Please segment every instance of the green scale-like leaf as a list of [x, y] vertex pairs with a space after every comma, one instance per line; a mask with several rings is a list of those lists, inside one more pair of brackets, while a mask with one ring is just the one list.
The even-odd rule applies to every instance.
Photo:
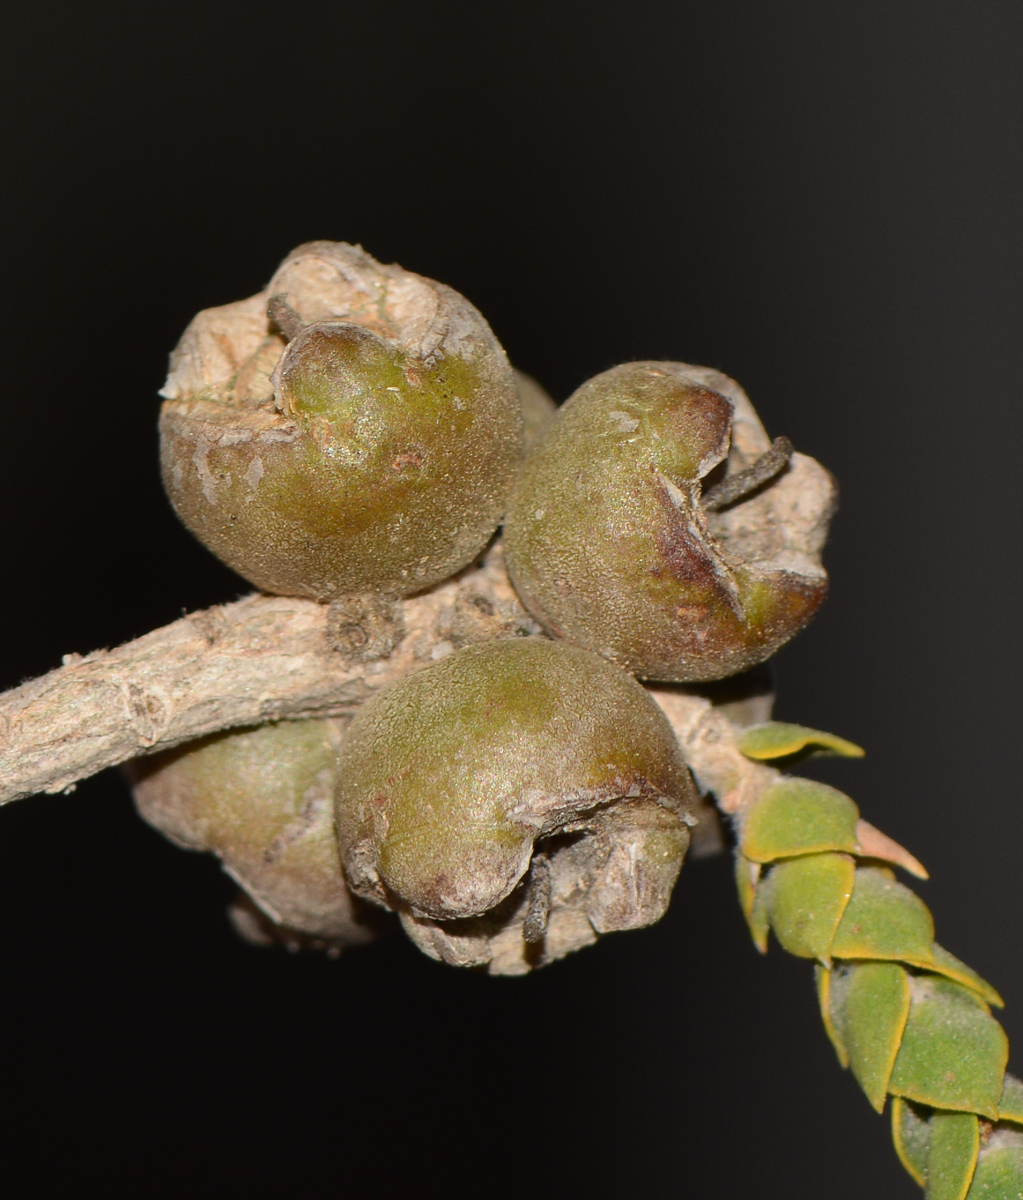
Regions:
[[1014, 1131], [999, 1129], [992, 1133], [986, 1146], [982, 1147], [967, 1200], [1023, 1200], [1023, 1134]]
[[930, 1134], [927, 1158], [925, 1200], [965, 1200], [974, 1174], [979, 1146], [979, 1121], [973, 1113], [953, 1112], [935, 1112], [930, 1119]]
[[747, 922], [754, 944], [761, 953], [766, 953], [767, 949], [770, 923], [766, 907], [757, 885], [761, 872], [761, 865], [751, 862], [736, 849], [735, 856], [735, 876], [740, 905]]
[[832, 972], [830, 992], [830, 1014], [838, 1039], [845, 1050], [853, 1073], [876, 1111], [883, 1111], [890, 1076], [897, 1056], [910, 1008], [910, 988], [906, 971], [896, 963], [871, 962], [843, 967]]
[[930, 963], [926, 965], [928, 970], [946, 977], [972, 990], [989, 1004], [999, 1008], [1004, 1007], [1004, 1002], [997, 991], [974, 971], [935, 942], [932, 946], [932, 957]]
[[909, 962], [931, 962], [934, 931], [931, 915], [925, 904], [909, 889], [895, 880], [893, 873], [884, 868], [862, 867], [857, 869], [853, 892], [832, 946], [832, 953], [836, 958], [898, 960]]
[[770, 919], [764, 897], [764, 890], [758, 887], [749, 921], [749, 925], [755, 946], [761, 954], [767, 954], [770, 926]]
[[930, 976], [911, 979], [911, 1006], [902, 1042], [888, 1086], [892, 1093], [936, 1108], [977, 1113], [997, 1121], [1008, 1047], [1003, 1029], [990, 1015], [987, 1005], [968, 989], [940, 977]]
[[999, 1120], [1008, 1121], [1023, 1125], [1023, 1082], [1007, 1073], [1004, 1077], [1002, 1096], [999, 1105]]
[[930, 1125], [928, 1120], [914, 1105], [900, 1097], [893, 1097], [891, 1115], [892, 1123], [892, 1136], [897, 1155], [907, 1172], [921, 1188], [925, 1186], [930, 1139]]
[[857, 869], [853, 892], [832, 946], [832, 956], [841, 959], [868, 959], [900, 961], [944, 976], [970, 989], [989, 1003], [1001, 1006], [1002, 1002], [997, 992], [978, 975], [954, 956], [933, 942], [934, 927], [931, 915], [923, 901], [908, 888], [897, 882], [892, 871], [881, 867], [862, 867]]
[[856, 825], [859, 814], [856, 804], [841, 792], [824, 784], [797, 778], [785, 778], [767, 790], [750, 808], [744, 819], [740, 835], [740, 849], [746, 857], [756, 862], [767, 863], [778, 859], [830, 851], [857, 852]]
[[[1023, 1124], [1023, 1083], [1003, 1073], [1009, 1050], [1003, 1029], [991, 1016], [987, 1004], [1003, 1004], [997, 992], [969, 967], [933, 941], [933, 920], [925, 904], [885, 866], [857, 866], [850, 855], [871, 853], [857, 838], [858, 809], [852, 800], [831, 787], [808, 780], [784, 778], [752, 805], [742, 825], [736, 857], [736, 880], [742, 908], [757, 947], [766, 951], [769, 927], [789, 953], [817, 959], [817, 992], [826, 1031], [843, 1066], [849, 1066], [878, 1112], [892, 1093], [892, 1135], [901, 1162], [931, 1200], [1023, 1200], [1023, 1131], [997, 1126], [986, 1145], [978, 1116]], [[806, 747], [790, 740], [815, 731], [769, 726], [754, 728], [749, 757], [777, 758]], [[927, 973], [913, 976], [901, 963]], [[832, 970], [831, 959], [844, 960]]]
[[832, 755], [848, 757], [863, 757], [865, 752], [861, 747], [836, 735], [794, 724], [778, 722], [768, 722], [749, 727], [742, 732], [739, 738], [739, 747], [742, 753], [750, 758], [761, 761], [791, 756], [807, 751], [816, 755]]
[[798, 858], [776, 864], [758, 887], [758, 897], [762, 895], [772, 928], [784, 949], [797, 956], [815, 958], [830, 966], [830, 946], [852, 891], [855, 872], [855, 862], [846, 855], [827, 853]]
[[821, 1014], [827, 1035], [838, 1057], [840, 1063], [843, 1068], [848, 1068], [850, 1064], [849, 1053], [841, 1039], [832, 1018], [831, 1007], [831, 1000], [832, 970], [818, 963], [814, 966], [818, 998]]
[[736, 885], [740, 905], [745, 918], [749, 921], [752, 913], [757, 882], [760, 874], [760, 866], [745, 858], [740, 852], [736, 851], [734, 864]]
[[[975, 1116], [965, 1113], [933, 1112], [895, 1096], [892, 1103], [892, 1134], [896, 1152], [905, 1169], [920, 1187], [928, 1187], [927, 1196], [933, 1200], [962, 1200], [1023, 1200], [1023, 1133], [1000, 1127], [988, 1133], [986, 1142]], [[973, 1172], [972, 1185], [968, 1177]]]

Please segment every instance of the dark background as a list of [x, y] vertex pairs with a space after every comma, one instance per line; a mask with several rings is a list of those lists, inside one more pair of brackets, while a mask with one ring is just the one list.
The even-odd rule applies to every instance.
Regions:
[[[1004, 990], [1009, 1037], [1023, 1044], [1020, 734], [1020, 6], [1008, 1], [565, 3], [37, 3], [8, 7], [0, 25], [3, 361], [0, 490], [3, 585], [0, 684], [9, 686], [58, 664], [61, 654], [114, 644], [246, 589], [176, 524], [157, 481], [155, 419], [166, 356], [194, 311], [258, 291], [288, 248], [314, 237], [345, 239], [461, 289], [483, 310], [514, 360], [562, 398], [589, 375], [628, 358], [673, 358], [716, 365], [746, 385], [768, 426], [837, 472], [844, 496], [828, 556], [834, 592], [820, 618], [778, 658], [779, 715], [840, 732], [868, 746], [867, 760], [815, 768], [927, 863], [939, 939]], [[0, 1173], [12, 1195], [67, 1194], [88, 1179], [110, 1196], [420, 1194], [558, 1197], [912, 1197], [886, 1129], [836, 1062], [819, 1024], [809, 963], [755, 954], [743, 927], [724, 858], [687, 865], [669, 917], [653, 930], [615, 937], [527, 980], [493, 980], [429, 963], [400, 938], [331, 962], [251, 949], [235, 940], [222, 914], [232, 888], [212, 861], [177, 851], [135, 818], [123, 781], [111, 772], [64, 796], [37, 798], [0, 812], [0, 1074], [8, 1106]]]

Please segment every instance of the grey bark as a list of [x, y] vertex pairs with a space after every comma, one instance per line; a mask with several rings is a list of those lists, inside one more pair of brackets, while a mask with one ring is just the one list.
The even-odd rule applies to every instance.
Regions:
[[[236, 602], [194, 613], [113, 650], [66, 656], [64, 666], [0, 695], [0, 802], [66, 790], [97, 771], [219, 731], [273, 721], [349, 715], [370, 695], [411, 670], [471, 642], [539, 633], [507, 582], [500, 546], [495, 544], [484, 562], [422, 595], [387, 605], [366, 597], [328, 606], [300, 599], [254, 595]], [[705, 699], [680, 688], [650, 688], [670, 719], [702, 789], [714, 791], [726, 812], [740, 807], [776, 773], [744, 758], [735, 747], [735, 726]]]

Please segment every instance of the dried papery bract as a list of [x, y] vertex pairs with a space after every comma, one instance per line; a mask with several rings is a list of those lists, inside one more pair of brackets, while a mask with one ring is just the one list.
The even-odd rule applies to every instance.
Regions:
[[505, 524], [506, 555], [513, 583], [527, 607], [552, 635], [601, 653], [642, 677], [677, 682], [719, 679], [764, 661], [808, 622], [826, 596], [827, 580], [819, 559], [834, 501], [832, 477], [811, 458], [775, 449], [769, 480], [749, 475], [753, 491], [733, 498], [720, 512], [706, 511], [700, 501], [704, 482], [718, 468], [727, 480], [747, 470], [772, 447], [744, 394], [732, 380], [706, 369], [675, 363], [639, 362], [613, 368], [584, 384], [565, 404], [524, 463], [514, 487]]
[[401, 912], [406, 931], [427, 953], [455, 964], [488, 966], [493, 973], [520, 973], [594, 941], [598, 933], [644, 926], [663, 916], [689, 841], [688, 821], [696, 796], [674, 735], [661, 710], [634, 679], [595, 655], [539, 639], [511, 639], [456, 652], [409, 676], [367, 703], [352, 721], [341, 748], [337, 824], [346, 876], [356, 893]]
[[176, 510], [189, 529], [227, 564], [265, 591], [321, 599], [364, 593], [409, 595], [449, 576], [468, 563], [492, 535], [503, 513], [510, 482], [522, 454], [522, 415], [514, 377], [503, 350], [479, 312], [454, 290], [394, 266], [382, 266], [358, 248], [341, 243], [313, 242], [289, 254], [263, 294], [197, 315], [173, 352], [161, 420], [163, 482]]
[[136, 804], [144, 819], [182, 847], [216, 853], [225, 868], [269, 920], [269, 926], [333, 947], [361, 944], [375, 936], [372, 915], [349, 892], [342, 875], [333, 815], [341, 721], [291, 721], [216, 736], [130, 764]]

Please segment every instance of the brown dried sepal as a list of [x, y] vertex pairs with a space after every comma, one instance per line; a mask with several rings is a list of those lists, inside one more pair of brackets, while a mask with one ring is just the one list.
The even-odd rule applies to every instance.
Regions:
[[836, 498], [832, 477], [811, 458], [793, 453], [787, 467], [757, 491], [718, 512], [705, 512], [700, 502], [704, 481], [744, 471], [772, 446], [742, 390], [724, 375], [687, 364], [642, 362], [615, 367], [584, 384], [566, 403], [519, 471], [505, 523], [505, 552], [512, 581], [526, 606], [551, 635], [599, 652], [643, 678], [681, 682], [723, 679], [765, 660], [809, 621], [827, 594], [827, 579], [819, 558]]

